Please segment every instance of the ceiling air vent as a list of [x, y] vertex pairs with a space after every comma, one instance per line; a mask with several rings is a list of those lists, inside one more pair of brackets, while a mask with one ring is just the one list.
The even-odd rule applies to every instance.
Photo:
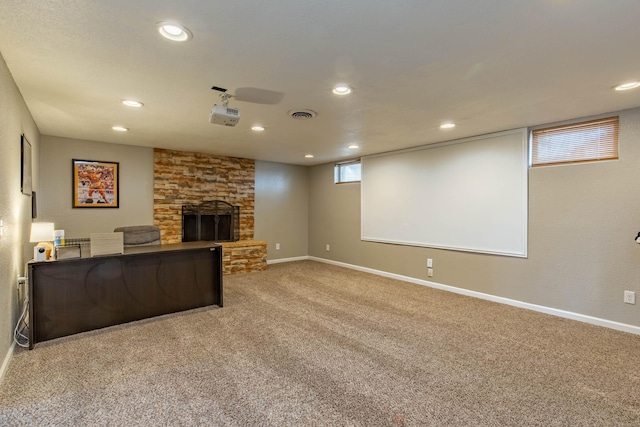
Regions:
[[289, 116], [295, 119], [300, 120], [307, 120], [316, 117], [317, 113], [314, 111], [307, 109], [302, 109], [300, 110], [292, 110], [288, 112]]

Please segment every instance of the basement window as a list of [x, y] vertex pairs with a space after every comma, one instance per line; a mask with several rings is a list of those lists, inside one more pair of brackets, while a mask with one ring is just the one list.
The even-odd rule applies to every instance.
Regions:
[[361, 182], [361, 163], [360, 158], [356, 160], [352, 160], [341, 162], [335, 164], [334, 173], [334, 182], [337, 184], [342, 183], [357, 182]]
[[566, 164], [618, 159], [618, 143], [619, 121], [618, 116], [534, 130], [531, 136], [531, 167]]

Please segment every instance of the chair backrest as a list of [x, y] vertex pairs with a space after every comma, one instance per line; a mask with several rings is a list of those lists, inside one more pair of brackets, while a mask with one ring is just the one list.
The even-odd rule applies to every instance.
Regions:
[[161, 235], [159, 226], [147, 225], [139, 225], [137, 226], [130, 226], [118, 227], [114, 229], [114, 232], [123, 232], [124, 246], [154, 245], [161, 245]]

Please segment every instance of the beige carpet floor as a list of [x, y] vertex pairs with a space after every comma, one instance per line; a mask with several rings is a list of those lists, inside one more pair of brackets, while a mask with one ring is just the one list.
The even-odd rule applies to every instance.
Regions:
[[311, 261], [271, 265], [265, 272], [224, 277], [225, 308], [207, 307], [36, 344], [34, 351], [17, 349], [0, 389], [0, 426], [534, 426], [640, 426], [640, 336], [633, 335]]

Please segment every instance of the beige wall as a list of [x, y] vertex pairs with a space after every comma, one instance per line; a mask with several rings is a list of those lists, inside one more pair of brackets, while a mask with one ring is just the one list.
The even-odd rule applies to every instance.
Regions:
[[[624, 290], [636, 291], [640, 295], [640, 246], [633, 241], [640, 228], [640, 108], [620, 113], [620, 159], [616, 161], [538, 168], [529, 170], [529, 246], [527, 259], [366, 242], [360, 241], [360, 201], [359, 184], [333, 185], [333, 164], [311, 167], [310, 174], [309, 255], [443, 284], [636, 326], [640, 326], [640, 304], [630, 305], [622, 303]], [[434, 278], [426, 277], [426, 258], [434, 259]], [[325, 250], [325, 244], [330, 244], [330, 253]]]
[[[131, 225], [153, 224], [153, 149], [149, 148], [47, 136], [42, 136], [40, 159], [40, 173], [43, 178], [37, 195], [38, 205], [38, 221], [54, 221], [56, 229], [65, 229], [65, 237], [88, 237], [90, 232], [111, 232], [115, 227]], [[119, 162], [120, 189], [119, 194], [119, 208], [72, 208], [72, 159], [94, 160]]]
[[[308, 255], [308, 207], [309, 193], [308, 180], [309, 172], [307, 167], [260, 161], [256, 161], [256, 178], [255, 239], [267, 241], [268, 260], [292, 258]], [[280, 243], [280, 249], [276, 251], [276, 243]]]
[[4, 372], [2, 368], [12, 347], [12, 332], [19, 315], [18, 297], [16, 288], [18, 275], [24, 275], [25, 262], [31, 258], [33, 245], [28, 244], [31, 219], [31, 197], [22, 194], [20, 189], [21, 161], [20, 135], [24, 133], [32, 146], [34, 190], [38, 189], [38, 157], [40, 134], [12, 77], [1, 55], [0, 57], [0, 153], [0, 218], [3, 224], [0, 239], [0, 376]]

